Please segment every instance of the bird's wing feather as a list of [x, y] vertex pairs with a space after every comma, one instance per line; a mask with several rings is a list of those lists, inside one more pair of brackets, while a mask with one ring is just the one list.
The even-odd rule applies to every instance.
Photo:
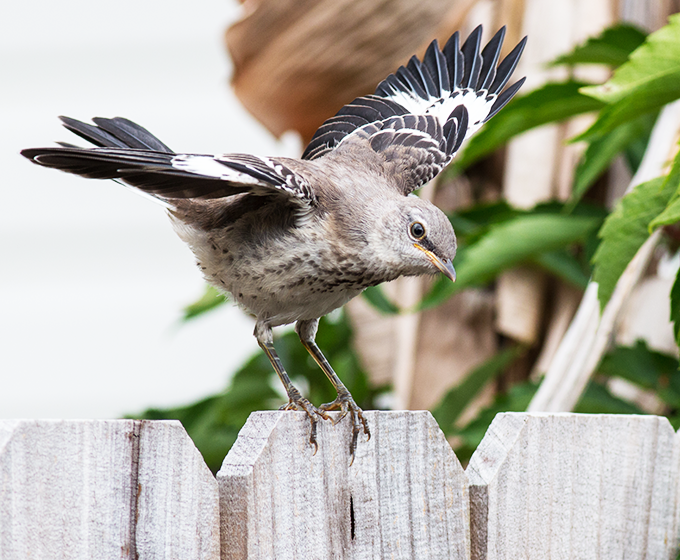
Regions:
[[309, 207], [315, 199], [313, 191], [307, 181], [291, 170], [280, 160], [243, 154], [218, 155], [176, 154], [142, 127], [122, 118], [107, 119], [95, 118], [96, 126], [62, 117], [65, 127], [94, 144], [95, 148], [81, 148], [66, 144], [59, 147], [26, 149], [21, 153], [38, 164], [91, 178], [120, 180], [147, 193], [163, 199], [182, 198], [214, 199], [248, 192], [260, 195], [282, 195], [299, 204]]
[[399, 190], [406, 194], [433, 179], [450, 161], [449, 150], [456, 151], [465, 135], [458, 132], [467, 130], [467, 109], [461, 104], [454, 111], [444, 128], [435, 115], [416, 115], [410, 114], [391, 117], [382, 121], [365, 125], [346, 138], [338, 149], [338, 154], [342, 154], [345, 150], [370, 150], [380, 155], [384, 172], [392, 177]]
[[[303, 154], [303, 159], [316, 159], [332, 152], [345, 144], [354, 144], [371, 131], [378, 136], [369, 144], [374, 151], [383, 153], [381, 147], [388, 135], [392, 140], [389, 149], [390, 159], [397, 154], [408, 155], [402, 163], [401, 170], [414, 178], [432, 178], [452, 159], [464, 140], [474, 133], [512, 98], [524, 81], [520, 80], [502, 92], [516, 66], [525, 44], [525, 37], [502, 62], [497, 64], [506, 28], [501, 29], [480, 52], [482, 27], [478, 26], [461, 47], [458, 33], [454, 34], [441, 51], [436, 40], [431, 43], [421, 61], [415, 56], [379, 84], [374, 94], [358, 98], [344, 107], [318, 129]], [[432, 144], [442, 153], [435, 156], [436, 164], [432, 165], [433, 149], [413, 150], [414, 146], [423, 146], [423, 135], [430, 135]], [[424, 183], [418, 182], [404, 187], [406, 194]], [[394, 120], [414, 116], [434, 117], [425, 119]], [[396, 148], [400, 143], [404, 148], [401, 152]], [[431, 171], [421, 174], [424, 167]], [[412, 131], [413, 138], [409, 138], [408, 130]]]

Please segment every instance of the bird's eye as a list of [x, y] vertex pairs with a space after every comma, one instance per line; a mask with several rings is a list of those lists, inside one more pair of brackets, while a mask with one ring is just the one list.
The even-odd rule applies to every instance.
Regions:
[[419, 222], [413, 222], [410, 227], [410, 233], [415, 239], [420, 240], [425, 237], [426, 233], [424, 226]]

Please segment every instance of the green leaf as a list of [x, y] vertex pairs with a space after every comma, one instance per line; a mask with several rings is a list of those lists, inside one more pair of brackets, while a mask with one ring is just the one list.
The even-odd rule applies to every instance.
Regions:
[[641, 339], [632, 347], [617, 346], [604, 357], [597, 373], [611, 377], [619, 377], [627, 380], [646, 390], [653, 390], [665, 402], [673, 408], [680, 408], [680, 371], [678, 371], [678, 361], [676, 357], [664, 354], [650, 349]]
[[680, 220], [680, 152], [675, 157], [669, 173], [663, 186], [663, 190], [672, 190], [673, 194], [668, 202], [666, 208], [648, 224], [650, 233], [659, 227], [673, 224]]
[[531, 259], [534, 263], [570, 284], [581, 289], [585, 289], [589, 280], [589, 275], [585, 273], [579, 261], [570, 253], [566, 249], [554, 251], [539, 254]]
[[658, 117], [659, 113], [655, 111], [648, 114], [649, 118], [655, 120], [647, 135], [639, 136], [632, 141], [624, 150], [623, 155], [631, 173], [634, 174], [638, 169], [644, 157], [653, 127], [653, 125]]
[[182, 320], [185, 321], [196, 317], [219, 306], [228, 300], [227, 296], [219, 291], [211, 285], [206, 285], [203, 295], [197, 300], [183, 309], [183, 315]]
[[377, 310], [384, 314], [398, 314], [401, 309], [389, 300], [380, 286], [371, 286], [364, 291], [363, 294], [364, 298]]
[[455, 164], [455, 170], [463, 169], [509, 141], [514, 136], [541, 125], [562, 121], [577, 115], [599, 110], [605, 105], [600, 101], [582, 94], [578, 91], [586, 84], [579, 82], [570, 81], [562, 83], [550, 83], [521, 97], [515, 99], [511, 102], [470, 139]]
[[569, 65], [580, 64], [605, 64], [613, 67], [617, 67], [626, 62], [630, 54], [644, 42], [646, 34], [636, 27], [626, 24], [618, 24], [603, 31], [599, 36], [587, 39], [585, 43], [576, 47], [571, 53], [558, 57], [550, 66], [565, 64]]
[[647, 141], [655, 122], [657, 113], [643, 115], [633, 120], [615, 128], [602, 136], [592, 140], [580, 161], [575, 172], [571, 198], [568, 206], [573, 207], [582, 197], [585, 193], [604, 172], [618, 155], [641, 138]]
[[453, 217], [461, 217], [477, 227], [505, 221], [522, 213], [523, 211], [512, 207], [504, 200], [500, 200], [496, 202], [479, 204], [458, 212], [452, 216], [452, 224], [456, 227], [456, 225], [453, 221]]
[[477, 243], [469, 247], [465, 254], [463, 262], [459, 263], [459, 286], [482, 283], [492, 278], [501, 270], [519, 263], [535, 255], [560, 248], [582, 239], [599, 224], [599, 219], [589, 217], [556, 215], [552, 214], [536, 215], [528, 214], [492, 227], [487, 234]]
[[596, 122], [577, 139], [587, 139], [606, 133], [621, 124], [635, 118], [644, 113], [651, 112], [680, 97], [680, 15], [676, 14], [669, 17], [669, 24], [649, 36], [643, 44], [631, 54], [630, 59], [617, 70], [609, 81], [602, 85], [581, 88], [581, 92], [608, 104], [602, 111]]
[[650, 232], [661, 226], [670, 225], [680, 221], [680, 153], [678, 153], [675, 158], [672, 165], [663, 187], [664, 190], [672, 190], [673, 193], [666, 207], [663, 211], [650, 222], [649, 227]]
[[677, 345], [680, 347], [680, 270], [676, 277], [675, 281], [671, 290], [670, 299], [671, 314], [670, 318], [674, 325], [674, 332]]
[[494, 224], [502, 222], [524, 213], [523, 211], [513, 208], [506, 202], [502, 200], [489, 204], [480, 204], [456, 213], [449, 216], [450, 221], [456, 233], [460, 245], [468, 244], [474, 241], [487, 232], [489, 227]]
[[676, 198], [674, 201], [670, 202], [668, 206], [656, 217], [652, 221], [649, 225], [649, 228], [653, 230], [661, 226], [671, 225], [680, 221], [680, 198]]
[[596, 217], [555, 214], [527, 214], [493, 226], [475, 243], [467, 247], [454, 261], [458, 278], [456, 282], [448, 285], [437, 284], [421, 303], [421, 307], [429, 307], [437, 304], [464, 288], [488, 282], [504, 270], [526, 261], [540, 254], [560, 249], [584, 238], [599, 225], [600, 220]]
[[645, 414], [642, 410], [633, 404], [611, 394], [605, 386], [592, 380], [587, 386], [578, 403], [574, 408], [574, 412], [580, 413], [601, 414]]
[[513, 386], [505, 393], [498, 393], [495, 397], [494, 402], [480, 411], [477, 417], [460, 430], [446, 435], [457, 435], [463, 443], [455, 448], [456, 456], [462, 461], [468, 460], [487, 432], [490, 424], [498, 413], [509, 411], [525, 411], [538, 388], [538, 384], [528, 381]]
[[463, 236], [473, 236], [478, 233], [483, 224], [459, 213], [449, 215], [449, 220], [453, 227], [456, 234], [459, 239]]
[[598, 294], [601, 309], [604, 309], [612, 294], [619, 278], [640, 247], [649, 236], [648, 228], [651, 222], [665, 207], [675, 188], [667, 186], [666, 177], [660, 177], [639, 185], [632, 191], [622, 198], [605, 222], [600, 232], [602, 240], [594, 257], [594, 279], [599, 285]]
[[488, 383], [499, 375], [526, 350], [518, 345], [504, 350], [495, 355], [468, 373], [460, 384], [448, 391], [440, 403], [432, 412], [439, 425], [445, 434], [450, 433], [454, 428], [455, 423], [463, 411], [468, 405]]

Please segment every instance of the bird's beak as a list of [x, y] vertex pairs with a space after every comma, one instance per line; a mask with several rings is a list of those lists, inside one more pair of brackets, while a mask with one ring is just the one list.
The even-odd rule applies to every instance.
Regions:
[[424, 252], [430, 261], [447, 277], [454, 282], [456, 281], [456, 273], [454, 268], [450, 259], [442, 259], [418, 243], [414, 243], [414, 246], [418, 249]]

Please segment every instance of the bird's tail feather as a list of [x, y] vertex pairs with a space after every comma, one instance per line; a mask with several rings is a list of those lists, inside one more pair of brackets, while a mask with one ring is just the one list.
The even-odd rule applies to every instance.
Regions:
[[37, 164], [90, 178], [109, 179], [117, 179], [129, 175], [131, 171], [152, 170], [158, 172], [174, 172], [171, 162], [175, 154], [171, 149], [142, 127], [127, 119], [119, 117], [109, 119], [100, 117], [92, 119], [95, 125], [84, 123], [72, 118], [60, 117], [65, 128], [96, 146], [83, 148], [67, 143], [60, 143], [60, 147], [42, 148], [33, 148], [22, 150], [21, 154]]
[[128, 119], [117, 117], [111, 119], [98, 117], [92, 119], [96, 126], [81, 122], [73, 118], [60, 116], [63, 126], [75, 134], [99, 147], [147, 150], [168, 153], [174, 153], [171, 149], [144, 128]]

